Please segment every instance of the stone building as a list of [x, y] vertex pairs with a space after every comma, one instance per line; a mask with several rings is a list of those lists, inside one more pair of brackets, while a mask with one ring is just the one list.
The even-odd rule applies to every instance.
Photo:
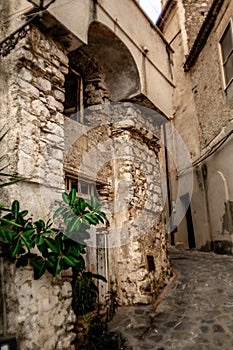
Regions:
[[[89, 269], [106, 277], [109, 284], [98, 284], [102, 301], [112, 280], [122, 304], [150, 303], [166, 283], [171, 273], [166, 248], [166, 230], [172, 243], [190, 248], [232, 253], [233, 224], [232, 219], [233, 173], [232, 144], [232, 73], [232, 23], [233, 3], [229, 0], [162, 0], [163, 10], [155, 26], [144, 13], [136, 0], [77, 0], [73, 1], [51, 0], [0, 0], [0, 65], [1, 127], [10, 128], [2, 150], [9, 156], [9, 172], [25, 176], [28, 180], [5, 190], [1, 195], [1, 200], [8, 204], [14, 199], [19, 199], [22, 207], [29, 209], [34, 218], [50, 219], [61, 202], [61, 192], [76, 188], [78, 194], [88, 200], [91, 195], [97, 195], [104, 205], [109, 221], [109, 227], [99, 227], [90, 231], [86, 262]], [[73, 329], [75, 318], [71, 308], [71, 287], [64, 277], [55, 278], [45, 275], [38, 281], [33, 280], [31, 268], [17, 270], [1, 260], [1, 308], [0, 337], [8, 335], [15, 337], [23, 350], [47, 349], [73, 349], [71, 344], [75, 335]]]
[[[107, 0], [95, 1], [89, 0], [61, 1], [1, 0], [0, 4], [1, 28], [0, 63], [1, 125], [9, 129], [3, 151], [9, 155], [9, 171], [27, 177], [26, 181], [4, 191], [1, 198], [6, 204], [16, 199], [37, 218], [49, 219], [61, 202], [61, 193], [76, 187], [77, 193], [87, 199], [96, 193], [104, 203], [110, 224], [109, 228], [101, 227], [89, 234], [87, 265], [92, 272], [100, 273], [115, 284], [121, 303], [126, 304], [151, 302], [166, 283], [170, 275], [170, 267], [166, 250], [165, 218], [162, 212], [165, 200], [163, 196], [163, 172], [161, 167], [164, 162], [163, 133], [164, 125], [172, 116], [172, 97], [174, 86], [171, 67], [173, 51], [161, 32], [145, 15], [136, 1], [121, 0], [117, 2]], [[1, 335], [14, 335], [18, 340], [22, 350], [37, 349], [72, 349], [74, 316], [71, 307], [71, 288], [69, 282], [63, 281], [62, 276], [55, 278], [45, 275], [38, 281], [33, 281], [31, 268], [17, 270], [1, 260], [1, 287], [3, 316], [0, 329]], [[99, 286], [102, 299], [110, 286], [104, 284]]]
[[[157, 24], [174, 50], [173, 59], [173, 69], [175, 88], [173, 92], [173, 114], [171, 122], [182, 137], [191, 154], [193, 168], [183, 168], [182, 172], [177, 172], [170, 159], [169, 165], [170, 179], [170, 204], [177, 200], [176, 205], [172, 206], [174, 228], [172, 238], [176, 244], [181, 244], [186, 247], [207, 250], [211, 249], [219, 253], [233, 253], [233, 229], [233, 185], [232, 181], [233, 173], [232, 131], [233, 127], [233, 82], [233, 57], [232, 53], [233, 45], [232, 22], [233, 2], [225, 0], [172, 0], [164, 2], [163, 10]], [[192, 200], [184, 189], [177, 199], [177, 185], [181, 178], [193, 171], [194, 182]], [[187, 209], [184, 219], [180, 221]]]

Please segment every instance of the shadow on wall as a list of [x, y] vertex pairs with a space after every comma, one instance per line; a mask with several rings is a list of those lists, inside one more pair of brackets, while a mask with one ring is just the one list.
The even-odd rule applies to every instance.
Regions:
[[225, 209], [225, 211], [223, 217], [222, 233], [225, 234], [233, 234], [233, 201], [229, 201], [231, 200], [228, 201], [224, 203]]
[[233, 201], [228, 200], [230, 201], [228, 201], [224, 203], [225, 207], [225, 211], [223, 216], [222, 231], [222, 235], [226, 235], [224, 240], [215, 240], [212, 242], [207, 242], [204, 247], [203, 245], [200, 249], [200, 251], [213, 251], [217, 254], [225, 254], [229, 255], [233, 254]]

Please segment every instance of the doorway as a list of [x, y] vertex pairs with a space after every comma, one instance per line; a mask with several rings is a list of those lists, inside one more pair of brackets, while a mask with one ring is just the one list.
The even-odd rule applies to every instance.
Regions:
[[190, 204], [190, 198], [189, 193], [187, 193], [181, 197], [181, 200], [183, 204], [184, 209], [186, 210], [187, 207], [187, 209], [185, 217], [186, 219], [186, 224], [188, 237], [188, 241], [189, 249], [191, 249], [196, 248], [196, 244], [195, 240], [194, 229], [193, 225], [192, 214]]

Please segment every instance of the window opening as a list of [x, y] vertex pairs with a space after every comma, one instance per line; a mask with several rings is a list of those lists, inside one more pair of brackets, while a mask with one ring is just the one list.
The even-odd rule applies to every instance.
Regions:
[[68, 116], [72, 119], [76, 120], [80, 122], [83, 122], [84, 111], [83, 98], [83, 80], [81, 75], [73, 69], [70, 68], [69, 72], [68, 73], [65, 78], [65, 95], [64, 110], [64, 114]]
[[149, 272], [155, 271], [155, 267], [154, 258], [152, 255], [147, 255], [148, 267]]
[[86, 199], [91, 199], [91, 196], [97, 196], [96, 183], [88, 179], [86, 179], [82, 177], [69, 174], [66, 174], [65, 177], [66, 190], [69, 192], [70, 191], [74, 188], [77, 192], [77, 196]]
[[230, 21], [227, 26], [221, 38], [219, 43], [220, 43], [222, 59], [223, 70], [224, 74], [225, 87], [226, 87], [230, 84], [233, 79], [233, 40], [232, 25], [232, 21]]

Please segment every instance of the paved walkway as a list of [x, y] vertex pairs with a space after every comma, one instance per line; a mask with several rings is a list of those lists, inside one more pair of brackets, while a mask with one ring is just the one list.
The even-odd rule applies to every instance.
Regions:
[[111, 329], [120, 332], [127, 340], [128, 345], [127, 350], [144, 350], [148, 349], [159, 350], [213, 350], [217, 349], [226, 350], [233, 350], [233, 257], [217, 255], [213, 253], [205, 253], [193, 251], [183, 251], [171, 250], [170, 253], [172, 264], [177, 273], [178, 277], [173, 283], [170, 289], [166, 292], [158, 306], [141, 306], [120, 307], [111, 324]]

